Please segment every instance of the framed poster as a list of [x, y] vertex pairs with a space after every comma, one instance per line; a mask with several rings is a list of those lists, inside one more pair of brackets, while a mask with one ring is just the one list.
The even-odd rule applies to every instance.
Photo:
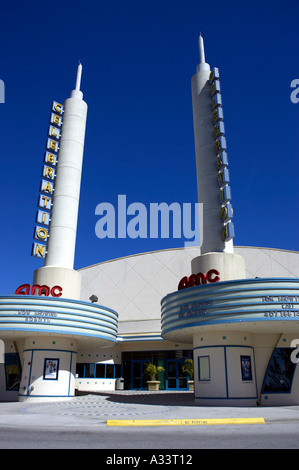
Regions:
[[45, 358], [44, 362], [44, 366], [43, 379], [46, 380], [58, 380], [59, 363], [59, 359], [55, 358]]
[[249, 356], [240, 356], [241, 362], [241, 366], [242, 380], [244, 381], [248, 380], [252, 380], [252, 374], [251, 361], [251, 357]]
[[210, 356], [199, 356], [198, 359], [198, 380], [201, 381], [210, 381]]

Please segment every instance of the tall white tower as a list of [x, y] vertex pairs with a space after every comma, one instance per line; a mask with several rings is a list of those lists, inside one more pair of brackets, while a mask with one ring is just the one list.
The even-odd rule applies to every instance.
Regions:
[[81, 274], [73, 270], [74, 262], [80, 188], [87, 110], [87, 105], [83, 98], [83, 94], [80, 90], [82, 66], [79, 62], [77, 73], [75, 89], [71, 92], [71, 96], [64, 103], [63, 121], [58, 153], [55, 183], [47, 250], [44, 266], [34, 272], [34, 284], [47, 285], [51, 288], [54, 284], [62, 287], [62, 297], [76, 299], [80, 299]]
[[201, 255], [192, 261], [192, 273], [206, 272], [210, 269], [216, 269], [220, 272], [222, 280], [246, 277], [243, 258], [234, 254], [233, 241], [232, 206], [230, 202], [229, 169], [227, 161], [226, 146], [218, 69], [210, 70], [210, 66], [205, 60], [204, 42], [200, 34], [199, 41], [199, 55], [200, 61], [196, 72], [191, 81], [195, 147], [198, 194], [198, 202], [203, 204], [203, 225], [202, 229], [203, 237], [201, 248]]

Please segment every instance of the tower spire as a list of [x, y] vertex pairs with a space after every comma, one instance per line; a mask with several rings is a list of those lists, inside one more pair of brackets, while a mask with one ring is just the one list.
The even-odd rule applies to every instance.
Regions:
[[[78, 287], [77, 280], [73, 285], [66, 280], [80, 277], [74, 275], [74, 262], [79, 202], [84, 145], [85, 131], [87, 112], [87, 105], [83, 98], [83, 94], [80, 90], [82, 66], [79, 62], [76, 75], [76, 84], [71, 93], [71, 97], [64, 101], [63, 121], [57, 157], [57, 161], [55, 184], [55, 196], [53, 193], [53, 206], [51, 212], [51, 221], [49, 231], [50, 233], [47, 248], [47, 253], [44, 267], [46, 272], [51, 273], [54, 267], [53, 277], [56, 271], [58, 276], [66, 270], [65, 280], [61, 278], [61, 285], [66, 293], [72, 298], [76, 295], [81, 295], [75, 293]], [[46, 286], [51, 281], [45, 281]]]
[[77, 70], [76, 84], [75, 88], [76, 90], [80, 91], [81, 80], [82, 72], [82, 65], [80, 61], [79, 62]]
[[77, 98], [82, 100], [83, 98], [83, 94], [80, 90], [82, 73], [82, 65], [80, 61], [79, 62], [77, 69], [76, 82], [75, 88], [71, 93], [71, 98]]
[[201, 32], [200, 34], [199, 39], [198, 43], [199, 41], [199, 53], [200, 63], [205, 63], [205, 58], [204, 43], [203, 39], [201, 35]]
[[203, 36], [202, 38], [201, 32], [198, 40], [199, 48], [199, 56], [200, 62], [198, 66], [197, 67], [197, 71], [201, 71], [203, 70], [208, 71], [210, 70], [210, 66], [205, 61], [205, 54]]

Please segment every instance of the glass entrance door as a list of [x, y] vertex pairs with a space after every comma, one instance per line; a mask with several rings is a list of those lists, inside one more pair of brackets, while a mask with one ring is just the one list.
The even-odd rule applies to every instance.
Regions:
[[183, 372], [182, 367], [183, 369], [183, 361], [179, 361], [177, 362], [178, 376], [177, 380], [178, 382], [178, 388], [181, 389], [188, 389], [188, 380], [187, 373]]
[[124, 379], [124, 386], [126, 390], [147, 390], [149, 377], [144, 375], [145, 366], [149, 363], [153, 363], [163, 369], [159, 371], [158, 370], [157, 379], [160, 383], [159, 390], [188, 390], [188, 374], [182, 372], [182, 369], [185, 359], [192, 357], [192, 351], [188, 350], [163, 351], [157, 350], [152, 351], [145, 351], [123, 352], [122, 355], [122, 372]]
[[167, 389], [172, 390], [179, 389], [183, 390], [187, 390], [188, 388], [187, 378], [187, 374], [182, 371], [183, 364], [183, 360], [168, 360], [167, 362], [166, 375], [166, 379]]
[[142, 390], [147, 388], [147, 384], [146, 383], [147, 379], [144, 375], [144, 371], [147, 363], [148, 363], [148, 361], [138, 360], [133, 360], [132, 363], [132, 389]]
[[177, 380], [177, 366], [176, 361], [168, 361], [167, 366], [167, 389], [175, 389], [177, 388], [176, 384]]

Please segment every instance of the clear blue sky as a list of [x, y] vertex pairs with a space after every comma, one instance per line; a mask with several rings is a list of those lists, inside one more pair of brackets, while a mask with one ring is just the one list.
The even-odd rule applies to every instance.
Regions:
[[101, 202], [116, 203], [118, 194], [126, 194], [128, 202], [141, 202], [147, 206], [152, 202], [197, 202], [191, 91], [190, 81], [198, 63], [198, 38], [200, 31], [204, 37], [207, 63], [220, 69], [236, 236], [233, 244], [299, 250], [298, 141], [299, 105], [290, 102], [291, 81], [299, 77], [298, 54], [298, 27], [299, 5], [297, 0], [273, 1], [247, 1], [153, 0], [149, 2], [133, 0], [64, 1], [57, 3], [18, 0], [1, 5], [0, 54], [0, 79], [4, 80], [6, 88], [6, 104], [0, 104], [2, 177], [0, 193], [1, 207], [1, 294], [11, 294], [22, 283], [32, 283], [33, 271], [43, 265], [43, 260], [30, 257], [50, 108], [52, 100], [63, 102], [74, 87], [78, 59], [83, 63], [82, 91], [89, 106], [83, 167], [75, 265], [77, 269], [106, 260], [137, 253], [185, 245], [183, 239], [99, 240], [95, 234], [95, 206]]

